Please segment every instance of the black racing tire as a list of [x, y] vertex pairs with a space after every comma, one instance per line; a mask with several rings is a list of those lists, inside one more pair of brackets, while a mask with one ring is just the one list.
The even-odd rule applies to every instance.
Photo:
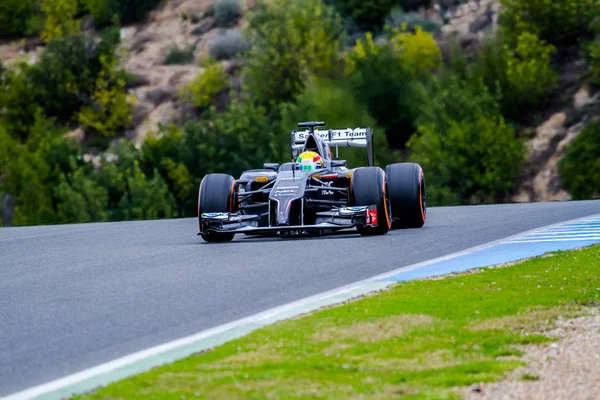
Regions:
[[386, 168], [393, 221], [393, 229], [400, 228], [420, 228], [425, 224], [427, 215], [426, 200], [426, 190], [423, 170], [419, 164], [413, 163], [397, 163], [386, 166]]
[[[201, 213], [218, 212], [233, 212], [237, 211], [237, 198], [236, 181], [231, 175], [223, 174], [208, 174], [202, 180], [199, 188], [198, 209], [198, 220], [200, 225], [200, 217]], [[235, 235], [234, 233], [220, 233], [208, 232], [206, 233], [201, 233], [201, 237], [208, 242], [227, 242], [232, 241]]]
[[363, 167], [354, 170], [351, 180], [351, 185], [350, 202], [352, 206], [358, 206], [377, 205], [377, 217], [378, 225], [375, 227], [358, 227], [358, 232], [362, 235], [379, 235], [386, 234], [391, 228], [391, 205], [389, 200], [387, 179], [384, 171], [379, 167]]

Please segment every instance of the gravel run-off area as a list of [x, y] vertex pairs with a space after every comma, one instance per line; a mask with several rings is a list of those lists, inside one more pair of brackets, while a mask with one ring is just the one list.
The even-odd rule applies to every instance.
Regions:
[[591, 308], [589, 316], [570, 319], [558, 320], [551, 330], [539, 332], [558, 340], [541, 345], [531, 345], [523, 348], [524, 355], [521, 359], [528, 364], [511, 372], [504, 381], [471, 385], [462, 392], [465, 400], [481, 400], [485, 399], [504, 400], [544, 400], [548, 399], [557, 400], [600, 400], [600, 308]]

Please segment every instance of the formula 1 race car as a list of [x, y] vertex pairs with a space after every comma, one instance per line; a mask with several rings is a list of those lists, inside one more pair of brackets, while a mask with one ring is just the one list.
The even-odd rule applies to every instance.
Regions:
[[[315, 127], [325, 126], [325, 122], [302, 122], [297, 125], [307, 130], [291, 132], [292, 161], [281, 165], [274, 163], [265, 163], [262, 169], [244, 171], [237, 181], [233, 176], [224, 174], [208, 174], [202, 180], [199, 188], [198, 203], [199, 234], [206, 242], [220, 242], [231, 241], [238, 232], [253, 235], [276, 235], [284, 237], [328, 234], [341, 230], [355, 228], [362, 235], [381, 235], [393, 228], [421, 228], [426, 220], [426, 195], [423, 169], [416, 163], [399, 163], [388, 165], [385, 170], [374, 165], [373, 133], [370, 128], [315, 130]], [[348, 170], [345, 160], [334, 159], [330, 148], [335, 146], [337, 155], [339, 147], [366, 147], [368, 166]]]

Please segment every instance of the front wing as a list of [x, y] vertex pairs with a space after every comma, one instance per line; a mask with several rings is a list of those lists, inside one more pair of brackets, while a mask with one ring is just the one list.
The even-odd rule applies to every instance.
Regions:
[[247, 215], [238, 213], [202, 213], [200, 216], [200, 227], [201, 231], [198, 235], [205, 233], [262, 233], [266, 234], [273, 233], [298, 232], [315, 233], [331, 232], [345, 229], [349, 229], [361, 226], [368, 227], [376, 227], [378, 223], [377, 218], [377, 205], [369, 205], [371, 206], [347, 207], [342, 207], [329, 212], [318, 212], [315, 224], [295, 225], [259, 226], [260, 215]]

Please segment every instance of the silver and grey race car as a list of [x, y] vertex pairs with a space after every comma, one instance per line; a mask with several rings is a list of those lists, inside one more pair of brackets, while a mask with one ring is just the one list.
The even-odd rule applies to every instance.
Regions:
[[[207, 242], [220, 242], [231, 241], [238, 232], [250, 235], [278, 235], [284, 237], [330, 234], [340, 230], [355, 229], [362, 235], [382, 235], [395, 228], [421, 228], [426, 220], [426, 194], [423, 170], [417, 163], [397, 163], [388, 165], [385, 170], [374, 165], [373, 131], [369, 128], [343, 129], [314, 129], [324, 126], [325, 122], [300, 122], [297, 127], [308, 129], [291, 131], [292, 161], [280, 165], [276, 163], [265, 163], [262, 169], [244, 171], [238, 180], [228, 174], [210, 173], [203, 178], [199, 187], [198, 202], [199, 235]], [[337, 159], [338, 147], [363, 147], [367, 149], [367, 166], [350, 169], [346, 168], [346, 161]], [[323, 166], [315, 170], [305, 171], [299, 168], [298, 155], [306, 151], [318, 152]], [[331, 147], [336, 147], [336, 158], [332, 154]]]

